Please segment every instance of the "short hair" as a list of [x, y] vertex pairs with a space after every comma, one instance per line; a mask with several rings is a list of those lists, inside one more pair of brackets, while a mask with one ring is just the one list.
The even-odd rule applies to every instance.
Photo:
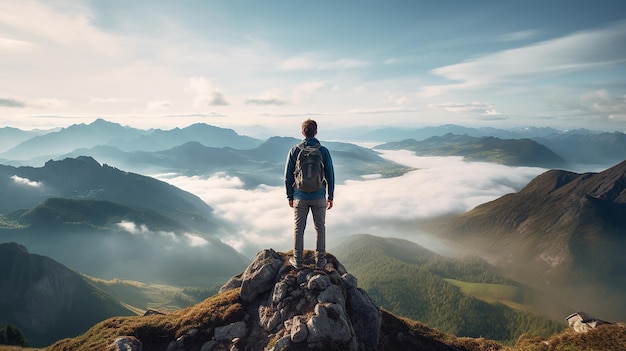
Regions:
[[317, 122], [311, 119], [306, 119], [302, 124], [302, 133], [306, 136], [304, 137], [310, 138], [314, 137], [317, 133]]

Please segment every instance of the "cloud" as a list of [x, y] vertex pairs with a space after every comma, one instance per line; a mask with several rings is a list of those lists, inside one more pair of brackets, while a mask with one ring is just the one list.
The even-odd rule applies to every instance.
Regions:
[[91, 104], [111, 104], [126, 103], [134, 101], [134, 99], [126, 98], [93, 98], [89, 100], [90, 105]]
[[146, 111], [149, 112], [160, 111], [169, 109], [172, 105], [171, 101], [167, 100], [162, 100], [160, 101], [152, 101], [148, 103], [146, 107]]
[[545, 41], [524, 47], [501, 51], [457, 64], [441, 67], [431, 71], [436, 75], [443, 77], [453, 82], [448, 84], [423, 87], [421, 96], [429, 97], [441, 94], [449, 90], [464, 89], [474, 89], [482, 87], [504, 84], [522, 84], [534, 80], [563, 75], [575, 72], [594, 70], [626, 63], [626, 21], [621, 21], [610, 26], [594, 30], [576, 32], [564, 37]]
[[26, 107], [26, 104], [23, 102], [15, 99], [7, 98], [0, 98], [0, 106], [15, 108], [21, 108]]
[[34, 45], [31, 43], [26, 41], [0, 37], [0, 51], [8, 52], [12, 51], [17, 52], [25, 52], [30, 51], [34, 49]]
[[333, 60], [324, 59], [320, 53], [307, 53], [287, 59], [279, 64], [279, 70], [288, 71], [339, 71], [362, 68], [370, 66], [370, 62], [349, 58], [344, 58]]
[[[418, 169], [401, 177], [383, 178], [372, 175], [361, 180], [352, 180], [336, 186], [335, 207], [327, 213], [327, 239], [329, 247], [342, 236], [358, 233], [367, 233], [384, 236], [394, 236], [415, 237], [419, 234], [412, 228], [421, 219], [451, 213], [465, 212], [480, 204], [497, 198], [505, 194], [515, 192], [545, 170], [540, 168], [522, 167], [511, 167], [494, 164], [464, 162], [461, 157], [418, 157], [407, 151], [389, 151], [383, 153], [384, 157]], [[232, 232], [221, 234], [220, 239], [250, 257], [263, 248], [271, 247], [280, 250], [291, 250], [293, 227], [293, 210], [288, 205], [284, 188], [263, 185], [251, 190], [244, 189], [244, 184], [239, 178], [220, 173], [209, 177], [192, 177], [168, 175], [157, 175], [158, 178], [197, 195], [213, 208], [217, 216], [231, 224]], [[313, 244], [313, 227], [310, 217], [304, 243], [309, 249]]]
[[38, 181], [32, 181], [29, 179], [20, 177], [16, 175], [14, 175], [10, 178], [17, 184], [25, 185], [30, 187], [39, 188], [43, 186], [43, 183], [42, 183]]
[[210, 81], [203, 77], [194, 77], [189, 80], [188, 89], [196, 94], [193, 100], [193, 107], [220, 106], [224, 106], [229, 105], [221, 91], [213, 87]]
[[500, 41], [507, 42], [525, 40], [536, 36], [539, 34], [539, 30], [523, 30], [525, 31], [520, 31], [509, 33], [500, 36], [495, 40]]
[[483, 115], [488, 116], [496, 116], [501, 114], [496, 111], [494, 106], [488, 103], [474, 102], [470, 103], [447, 103], [429, 104], [428, 107], [432, 109], [442, 109], [448, 112], [461, 113], [467, 113]]
[[289, 104], [281, 95], [278, 91], [274, 90], [268, 90], [270, 91], [265, 91], [261, 93], [255, 97], [250, 97], [246, 98], [245, 103], [249, 105], [272, 105], [281, 106]]
[[314, 94], [318, 92], [323, 91], [327, 89], [327, 83], [319, 81], [309, 82], [301, 84], [294, 90], [293, 96], [294, 100], [300, 100], [305, 99], [310, 97]]

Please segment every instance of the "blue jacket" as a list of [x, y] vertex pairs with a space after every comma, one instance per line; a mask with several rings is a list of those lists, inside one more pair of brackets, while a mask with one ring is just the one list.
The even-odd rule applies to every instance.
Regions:
[[[333, 200], [334, 196], [334, 189], [335, 183], [334, 170], [331, 156], [329, 151], [325, 146], [320, 146], [320, 151], [322, 155], [322, 160], [324, 167], [326, 186], [316, 192], [310, 193], [303, 192], [295, 188], [295, 180], [294, 171], [299, 149], [296, 145], [290, 149], [287, 158], [285, 168], [285, 183], [287, 198], [290, 200], [296, 199], [303, 200], [307, 200], [326, 199], [326, 190], [328, 193], [328, 200]], [[315, 138], [306, 138], [304, 141], [306, 146], [313, 146], [321, 143]]]

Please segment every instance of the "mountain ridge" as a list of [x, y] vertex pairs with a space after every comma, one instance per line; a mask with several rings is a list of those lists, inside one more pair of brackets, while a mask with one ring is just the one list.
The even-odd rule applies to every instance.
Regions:
[[626, 263], [623, 254], [626, 250], [626, 217], [625, 191], [626, 187], [626, 160], [602, 172], [581, 174], [558, 170], [550, 170], [538, 176], [518, 192], [509, 194], [478, 206], [466, 213], [442, 219], [424, 221], [420, 227], [440, 237], [450, 240], [453, 245], [460, 245], [477, 253], [524, 282], [543, 289], [554, 289], [549, 286], [564, 286], [560, 292], [576, 304], [589, 306], [588, 311], [596, 307], [600, 313], [615, 317], [626, 315], [626, 309], [611, 305], [610, 301], [617, 301], [620, 293], [626, 286], [626, 280], [620, 270]]
[[134, 314], [107, 294], [88, 283], [79, 274], [44, 256], [32, 254], [23, 246], [16, 243], [0, 244], [0, 306], [0, 325], [7, 323], [15, 324], [22, 332], [26, 334], [31, 345], [36, 346], [47, 345], [61, 338], [75, 336], [85, 331], [88, 326], [110, 317], [124, 315], [129, 316]]

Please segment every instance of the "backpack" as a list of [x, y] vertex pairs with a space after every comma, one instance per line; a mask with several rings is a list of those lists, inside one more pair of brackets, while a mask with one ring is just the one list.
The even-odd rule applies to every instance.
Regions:
[[297, 145], [300, 150], [296, 160], [294, 173], [295, 179], [295, 188], [304, 192], [315, 192], [323, 188], [325, 179], [324, 174], [324, 167], [320, 150], [321, 145], [319, 144], [312, 146], [305, 146], [303, 142]]

